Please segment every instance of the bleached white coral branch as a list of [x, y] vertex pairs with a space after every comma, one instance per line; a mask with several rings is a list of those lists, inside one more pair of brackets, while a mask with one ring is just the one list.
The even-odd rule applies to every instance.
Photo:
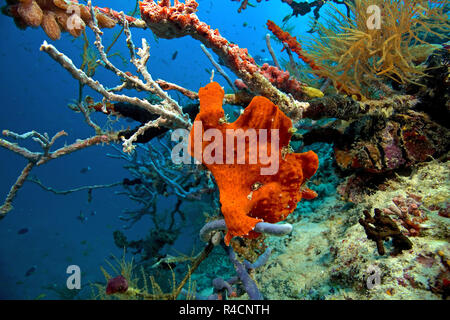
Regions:
[[[45, 41], [41, 46], [40, 49], [48, 54], [82, 84], [88, 86], [103, 96], [105, 100], [127, 103], [137, 106], [146, 110], [151, 113], [160, 116], [157, 120], [148, 123], [141, 127], [133, 136], [128, 139], [124, 139], [123, 149], [133, 151], [132, 143], [149, 128], [162, 125], [169, 128], [184, 128], [188, 129], [192, 126], [188, 116], [184, 114], [182, 109], [177, 102], [170, 97], [153, 79], [147, 68], [147, 63], [150, 56], [150, 47], [145, 39], [142, 40], [142, 47], [137, 50], [132, 40], [128, 22], [125, 18], [123, 12], [120, 13], [125, 32], [127, 45], [130, 51], [131, 61], [135, 66], [139, 74], [142, 74], [143, 79], [121, 70], [113, 64], [109, 60], [102, 42], [102, 32], [98, 26], [95, 16], [94, 9], [89, 0], [88, 7], [90, 8], [93, 19], [88, 24], [95, 34], [96, 38], [95, 45], [100, 55], [100, 62], [104, 67], [113, 72], [121, 79], [122, 83], [119, 85], [110, 89], [105, 88], [102, 84], [88, 76], [84, 71], [78, 68], [73, 64], [72, 60]], [[122, 94], [117, 93], [125, 88], [130, 88], [151, 93], [159, 97], [162, 101], [157, 104], [152, 104], [148, 100], [132, 97]]]
[[126, 19], [124, 13], [120, 11], [121, 19], [126, 37], [126, 41], [130, 54], [130, 60], [136, 68], [138, 73], [142, 75], [144, 82], [139, 78], [122, 71], [112, 64], [109, 60], [102, 44], [102, 37], [103, 33], [98, 26], [96, 18], [95, 19], [94, 9], [89, 1], [88, 5], [91, 9], [91, 14], [94, 18], [90, 21], [89, 25], [95, 34], [96, 40], [94, 43], [98, 50], [101, 58], [101, 60], [106, 68], [114, 72], [118, 76], [134, 87], [138, 90], [149, 92], [156, 95], [162, 99], [162, 104], [175, 112], [182, 114], [182, 110], [178, 103], [174, 100], [164, 91], [160, 87], [153, 79], [147, 68], [147, 63], [150, 57], [150, 48], [144, 37], [142, 40], [142, 48], [137, 48], [137, 57], [136, 54], [136, 48], [132, 40], [132, 36], [129, 27], [129, 23]]
[[87, 76], [82, 70], [77, 68], [73, 63], [72, 60], [62, 53], [57, 50], [54, 46], [44, 41], [39, 50], [46, 52], [49, 55], [72, 75], [72, 76], [83, 84], [88, 86], [103, 96], [108, 100], [112, 101], [128, 103], [138, 106], [152, 113], [160, 116], [166, 120], [165, 125], [170, 128], [190, 128], [191, 124], [187, 117], [173, 111], [161, 104], [151, 104], [148, 100], [116, 94], [105, 88], [102, 84]]
[[163, 125], [165, 121], [165, 120], [160, 117], [158, 119], [151, 121], [148, 122], [139, 128], [130, 138], [126, 139], [122, 136], [123, 144], [123, 152], [125, 153], [129, 153], [133, 151], [134, 151], [135, 147], [133, 144], [138, 138], [139, 136], [144, 134], [147, 129], [154, 127], [159, 127]]

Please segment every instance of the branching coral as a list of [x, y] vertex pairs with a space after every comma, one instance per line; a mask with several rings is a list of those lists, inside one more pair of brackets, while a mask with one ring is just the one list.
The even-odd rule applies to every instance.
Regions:
[[[196, 14], [198, 4], [193, 0], [186, 0], [185, 4], [177, 1], [172, 6], [168, 0], [162, 1], [158, 3], [152, 0], [146, 0], [140, 3], [141, 15], [149, 28], [158, 36], [162, 38], [170, 39], [183, 37], [188, 35], [200, 41], [207, 47], [211, 48], [221, 59], [238, 77], [242, 79], [252, 93], [265, 96], [278, 105], [280, 109], [289, 116], [293, 118], [299, 119], [304, 106], [299, 102], [294, 100], [271, 84], [259, 71], [259, 67], [255, 63], [254, 59], [248, 54], [248, 50], [242, 48], [223, 37], [218, 30], [214, 30], [204, 22], [200, 21]], [[308, 99], [308, 92], [297, 92], [298, 97], [303, 93], [304, 98]]]
[[34, 130], [20, 135], [5, 129], [2, 135], [18, 140], [22, 140], [31, 138], [42, 146], [43, 152], [33, 152], [24, 147], [22, 147], [15, 143], [12, 143], [4, 139], [0, 139], [0, 147], [8, 149], [20, 155], [29, 161], [28, 163], [22, 171], [15, 183], [11, 188], [6, 198], [4, 203], [0, 208], [0, 220], [5, 217], [8, 212], [12, 210], [12, 202], [33, 168], [46, 163], [52, 160], [93, 145], [108, 143], [115, 139], [114, 134], [100, 132], [96, 135], [84, 140], [79, 140], [71, 144], [60, 148], [54, 151], [50, 151], [50, 150], [57, 139], [68, 134], [64, 131], [61, 131], [56, 134], [50, 139], [47, 133], [41, 134], [35, 131]]
[[[70, 59], [45, 42], [41, 48], [83, 84], [87, 84], [105, 98], [101, 103], [80, 102], [72, 109], [82, 113], [87, 123], [95, 129], [96, 136], [82, 140], [53, 152], [48, 151], [55, 140], [33, 131], [22, 136], [5, 130], [4, 135], [14, 139], [33, 138], [41, 144], [45, 152], [35, 153], [0, 138], [0, 146], [24, 156], [29, 162], [13, 187], [4, 206], [0, 208], [2, 216], [10, 209], [12, 200], [33, 167], [68, 153], [96, 144], [123, 141], [124, 153], [119, 156], [127, 160], [132, 176], [112, 185], [122, 184], [128, 196], [143, 205], [138, 211], [128, 211], [121, 219], [132, 224], [146, 214], [151, 215], [156, 227], [145, 240], [130, 241], [120, 232], [115, 232], [115, 239], [119, 246], [133, 249], [144, 254], [143, 260], [154, 257], [162, 246], [174, 243], [180, 227], [174, 223], [178, 213], [184, 220], [180, 205], [181, 201], [194, 199], [213, 190], [209, 172], [194, 167], [174, 165], [168, 160], [171, 146], [165, 143], [143, 147], [146, 160], [138, 159], [132, 152], [136, 143], [147, 141], [171, 128], [191, 128], [191, 123], [185, 110], [162, 90], [175, 89], [195, 99], [200, 97], [202, 108], [198, 118], [206, 127], [223, 131], [229, 129], [272, 129], [281, 131], [281, 145], [273, 150], [281, 161], [280, 172], [270, 176], [259, 174], [260, 162], [255, 166], [209, 166], [220, 189], [224, 220], [216, 220], [204, 229], [201, 237], [209, 242], [200, 254], [183, 261], [193, 261], [192, 265], [179, 285], [173, 285], [173, 291], [167, 294], [152, 280], [153, 294], [137, 288], [131, 277], [131, 267], [126, 266], [115, 279], [106, 274], [109, 285], [102, 293], [116, 294], [120, 297], [144, 299], [175, 299], [189, 280], [196, 267], [206, 258], [221, 239], [220, 230], [228, 230], [224, 243], [229, 244], [231, 236], [253, 237], [261, 233], [284, 235], [292, 230], [292, 225], [276, 225], [292, 212], [301, 198], [313, 198], [316, 194], [304, 186], [318, 167], [317, 156], [312, 152], [298, 154], [292, 153], [289, 144], [293, 129], [289, 118], [297, 120], [301, 117], [318, 118], [328, 116], [352, 120], [362, 115], [392, 115], [395, 111], [409, 109], [417, 99], [410, 96], [403, 96], [372, 102], [354, 102], [349, 97], [335, 96], [316, 99], [304, 104], [299, 101], [305, 96], [312, 97], [300, 83], [291, 80], [288, 73], [268, 65], [258, 66], [247, 51], [228, 41], [195, 16], [197, 5], [193, 0], [182, 3], [178, 1], [172, 6], [168, 0], [158, 2], [144, 0], [140, 6], [147, 25], [157, 34], [167, 38], [172, 38], [190, 35], [214, 51], [244, 81], [240, 87], [249, 89], [244, 100], [249, 101], [257, 93], [269, 98], [255, 97], [239, 119], [233, 124], [228, 123], [221, 107], [224, 95], [217, 83], [210, 84], [198, 94], [162, 80], [154, 81], [146, 68], [150, 50], [146, 40], [137, 52], [131, 38], [130, 28], [131, 19], [110, 9], [98, 10], [123, 25], [132, 61], [141, 77], [120, 70], [111, 63], [101, 40], [101, 15], [96, 18], [93, 9], [88, 12], [93, 18], [87, 22], [95, 34], [101, 64], [117, 75], [122, 82], [110, 90], [92, 78], [96, 64], [78, 70]], [[358, 155], [343, 149], [344, 159], [361, 160], [355, 168], [378, 171], [398, 168], [403, 162], [424, 161], [431, 153], [432, 144], [422, 132], [430, 131], [418, 115], [411, 111], [408, 118], [405, 114], [397, 114], [404, 126], [386, 125], [379, 136], [361, 120], [357, 136], [382, 138], [372, 143], [353, 144], [352, 150], [358, 148]], [[225, 296], [237, 295], [232, 285], [242, 283], [250, 298], [262, 298], [251, 274], [251, 270], [268, 261], [270, 249], [253, 262], [237, 260], [236, 255], [254, 247], [232, 246], [224, 246], [239, 275], [231, 280], [216, 279], [213, 284], [217, 292]], [[399, 72], [390, 56], [391, 44], [406, 41], [392, 36], [385, 45], [371, 53], [375, 58], [380, 52], [381, 60], [370, 59], [364, 62], [385, 69], [376, 71], [376, 78], [387, 76], [397, 81], [414, 81], [414, 78], [401, 79], [416, 73], [404, 71], [407, 66], [416, 70], [414, 63], [415, 54], [395, 53], [402, 61]], [[384, 252], [383, 241], [392, 236], [399, 251], [410, 248], [410, 243], [402, 237], [394, 221], [377, 210], [373, 218], [366, 212], [361, 222], [370, 238], [376, 241], [380, 254]], [[110, 115], [121, 115], [142, 123], [136, 130], [123, 130], [119, 132], [105, 132], [89, 118], [89, 108]], [[167, 228], [155, 216], [156, 196], [173, 194], [177, 197], [174, 211], [166, 215]], [[415, 25], [414, 35], [408, 39], [420, 43], [423, 30], [432, 32], [437, 23], [425, 19], [423, 25]], [[52, 19], [54, 12], [43, 14], [41, 25], [52, 38], [59, 37]], [[149, 93], [159, 98], [154, 101], [123, 94], [123, 89], [135, 89]], [[302, 53], [300, 57], [322, 77], [331, 77], [326, 66], [320, 67]], [[354, 82], [361, 70], [359, 63], [355, 67], [357, 76], [349, 80], [348, 90], [336, 79], [334, 85], [348, 94], [353, 87], [363, 91]], [[174, 260], [167, 256], [154, 263], [154, 268], [170, 267]], [[299, 53], [299, 43], [280, 33], [285, 42], [294, 52]], [[28, 16], [28, 25], [37, 24], [35, 4], [44, 3], [37, 0], [31, 2], [33, 15]], [[347, 43], [364, 36], [349, 29], [353, 36], [344, 36], [338, 40]], [[401, 135], [403, 145], [397, 145], [396, 135]], [[271, 139], [263, 148], [267, 151], [275, 139]], [[346, 61], [355, 52], [348, 53], [341, 57]], [[417, 214], [417, 208], [411, 205], [411, 215]], [[250, 156], [249, 147], [243, 157]], [[410, 118], [413, 125], [404, 124]], [[425, 10], [424, 17], [433, 10]], [[280, 111], [273, 102], [280, 103]], [[384, 156], [376, 157], [382, 150]], [[433, 134], [441, 138], [444, 134]], [[327, 131], [332, 135], [337, 131]]]
[[375, 208], [374, 211], [375, 212], [374, 217], [371, 216], [368, 210], [364, 210], [364, 219], [360, 217], [359, 222], [363, 227], [367, 235], [368, 239], [376, 242], [378, 252], [381, 256], [385, 254], [385, 250], [383, 242], [392, 238], [394, 249], [394, 253], [400, 253], [404, 250], [408, 250], [412, 248], [412, 243], [407, 237], [402, 234], [395, 222], [386, 215], [383, 214], [380, 209]]
[[[147, 0], [141, 3], [140, 9], [145, 22], [141, 20], [138, 26], [135, 18], [129, 17], [107, 8], [96, 8], [101, 12], [117, 22], [123, 25], [133, 63], [143, 79], [128, 72], [121, 71], [108, 60], [107, 50], [103, 47], [98, 18], [91, 19], [88, 24], [96, 35], [96, 44], [102, 64], [120, 77], [121, 83], [114, 88], [108, 89], [90, 77], [88, 67], [87, 73], [75, 67], [71, 60], [51, 45], [45, 43], [40, 47], [72, 74], [82, 85], [86, 84], [103, 96], [104, 100], [101, 104], [97, 104], [94, 109], [110, 114], [112, 109], [130, 105], [136, 110], [142, 110], [147, 120], [134, 130], [127, 130], [120, 132], [105, 132], [89, 118], [89, 110], [81, 101], [72, 109], [82, 112], [88, 124], [95, 129], [96, 136], [54, 153], [50, 156], [32, 153], [4, 140], [0, 140], [0, 146], [22, 155], [33, 162], [40, 157], [38, 165], [65, 154], [95, 144], [123, 139], [124, 150], [131, 151], [134, 147], [133, 143], [146, 141], [170, 128], [187, 128], [191, 126], [189, 119], [177, 102], [170, 98], [163, 90], [175, 89], [195, 100], [198, 94], [162, 80], [154, 81], [146, 68], [146, 64], [149, 58], [149, 45], [143, 40], [143, 48], [136, 53], [136, 47], [132, 41], [129, 26], [150, 27], [156, 34], [166, 38], [180, 37], [189, 35], [199, 40], [214, 51], [237, 76], [241, 77], [247, 90], [242, 90], [235, 95], [226, 95], [226, 102], [247, 105], [253, 95], [259, 93], [277, 104], [282, 111], [295, 121], [304, 116], [314, 119], [325, 117], [332, 117], [349, 120], [365, 115], [391, 113], [413, 107], [417, 100], [410, 96], [400, 96], [389, 99], [359, 103], [341, 96], [328, 96], [305, 103], [298, 100], [304, 95], [314, 97], [314, 92], [307, 92], [307, 87], [289, 80], [286, 73], [269, 66], [260, 68], [248, 54], [246, 49], [242, 49], [227, 40], [205, 23], [200, 21], [195, 14], [198, 4], [192, 0], [182, 3], [178, 1], [171, 5], [169, 1], [156, 2]], [[405, 140], [409, 157], [415, 161], [422, 161], [433, 152], [421, 152], [429, 150], [430, 144], [410, 130]], [[118, 93], [125, 89], [135, 89], [148, 92], [160, 98], [157, 103], [152, 103], [146, 99], [131, 97]], [[4, 211], [9, 211], [12, 200], [34, 164], [30, 163], [25, 169], [10, 193], [5, 204]], [[446, 22], [422, 19], [420, 15], [416, 20], [425, 21], [421, 24], [416, 24], [413, 35], [417, 36], [428, 27], [440, 26]], [[296, 89], [293, 96], [285, 94], [270, 82], [262, 73], [272, 77], [273, 82], [288, 92], [287, 88]], [[426, 10], [425, 17], [438, 18], [441, 8]], [[7, 3], [9, 11], [19, 2], [12, 0]], [[95, 17], [94, 10], [88, 3], [90, 17]], [[420, 151], [412, 153], [420, 141]], [[49, 5], [55, 5], [55, 1], [48, 1]], [[313, 70], [320, 73], [327, 69]], [[391, 168], [391, 163], [386, 161], [387, 167]], [[345, 23], [337, 24], [342, 29]], [[409, 34], [409, 39], [418, 40]], [[111, 101], [120, 102], [113, 105]], [[417, 116], [412, 119], [417, 122]]]
[[[87, 85], [111, 101], [126, 102], [144, 109], [153, 114], [161, 116], [154, 120], [150, 121], [128, 139], [124, 139], [124, 149], [130, 151], [134, 148], [132, 144], [147, 129], [151, 127], [161, 126], [170, 127], [190, 127], [190, 121], [176, 101], [171, 98], [167, 93], [163, 91], [153, 79], [147, 69], [146, 65], [150, 56], [150, 49], [146, 40], [142, 40], [143, 48], [137, 49], [132, 40], [128, 21], [122, 16], [127, 45], [130, 51], [131, 61], [144, 79], [134, 76], [129, 72], [122, 71], [110, 62], [104, 48], [101, 37], [102, 33], [95, 18], [91, 21], [89, 25], [96, 35], [96, 45], [101, 59], [105, 68], [113, 72], [121, 78], [122, 83], [114, 88], [107, 89], [102, 85], [88, 76], [81, 70], [75, 67], [70, 59], [60, 52], [53, 46], [44, 41], [41, 50], [47, 53], [67, 70], [71, 73], [74, 78]], [[160, 104], [152, 104], [148, 100], [132, 98], [116, 93], [128, 88], [137, 89], [151, 93], [161, 98]], [[93, 6], [90, 11], [93, 12]]]
[[300, 44], [295, 37], [291, 36], [288, 32], [284, 31], [272, 21], [268, 19], [267, 26], [270, 31], [284, 44], [289, 47], [292, 51], [296, 53], [300, 59], [306, 63], [314, 70], [319, 70], [321, 67], [317, 66], [313, 60], [304, 55], [302, 48]]
[[[350, 17], [345, 16], [336, 7], [324, 24], [318, 24], [319, 39], [314, 39], [307, 50], [308, 56], [318, 64], [321, 68], [315, 71], [317, 75], [331, 79], [338, 90], [344, 93], [351, 95], [359, 93], [367, 97], [370, 85], [374, 82], [381, 81], [387, 78], [402, 84], [414, 82], [417, 77], [423, 75], [423, 69], [415, 64], [418, 50], [411, 50], [418, 45], [427, 45], [427, 36], [432, 35], [442, 38], [450, 31], [449, 20], [442, 3], [433, 5], [419, 0], [357, 0], [349, 3]], [[378, 27], [372, 11], [368, 10], [368, 6], [377, 6], [380, 10], [380, 24]]]
[[173, 230], [175, 222], [175, 215], [179, 214], [184, 221], [183, 213], [179, 210], [179, 206], [175, 206], [174, 212], [165, 215], [163, 219], [156, 214], [156, 204], [160, 197], [166, 197], [170, 195], [175, 195], [181, 200], [200, 200], [203, 194], [209, 194], [214, 191], [214, 187], [208, 175], [205, 171], [196, 170], [195, 166], [191, 165], [185, 165], [181, 166], [173, 163], [170, 160], [171, 149], [174, 143], [167, 145], [164, 141], [155, 139], [158, 143], [149, 144], [141, 146], [132, 154], [124, 153], [116, 147], [114, 147], [119, 153], [119, 155], [108, 154], [108, 156], [125, 160], [126, 164], [125, 166], [134, 178], [135, 183], [124, 184], [125, 190], [119, 194], [125, 194], [131, 199], [143, 205], [139, 210], [126, 211], [119, 219], [127, 223], [124, 227], [128, 229], [145, 215], [150, 215], [155, 225], [162, 229], [167, 228], [162, 226], [164, 220], [170, 220], [165, 224], [169, 230]]
[[[80, 81], [82, 85], [88, 85], [109, 100], [127, 102], [152, 114], [165, 114], [164, 118], [159, 117], [148, 122], [127, 138], [122, 138], [125, 150], [131, 151], [134, 147], [132, 144], [148, 127], [161, 126], [171, 127], [172, 120], [174, 127], [190, 127], [190, 122], [188, 116], [184, 114], [177, 102], [173, 99], [157, 85], [146, 68], [146, 64], [149, 58], [149, 46], [143, 39], [143, 48], [136, 51], [129, 29], [129, 23], [126, 16], [120, 15], [133, 63], [143, 76], [144, 81], [128, 72], [124, 72], [115, 67], [109, 60], [102, 42], [98, 21], [95, 17], [89, 21], [89, 25], [96, 35], [96, 44], [100, 59], [105, 67], [121, 77], [122, 83], [115, 88], [107, 89], [101, 84], [90, 77], [82, 70], [78, 69], [68, 57], [61, 53], [53, 46], [44, 41], [41, 50], [47, 53], [71, 73], [74, 78]], [[80, 103], [72, 109], [83, 114], [86, 123], [95, 130], [96, 135], [84, 140], [80, 140], [52, 152], [49, 151], [55, 140], [65, 134], [63, 130], [50, 139], [47, 134], [43, 134], [33, 131], [20, 135], [7, 130], [2, 131], [4, 135], [16, 139], [32, 138], [41, 144], [44, 151], [42, 153], [34, 152], [3, 139], [0, 139], [0, 147], [8, 149], [26, 158], [29, 162], [11, 189], [4, 203], [0, 208], [0, 220], [12, 209], [13, 200], [34, 166], [39, 166], [59, 157], [90, 146], [119, 140], [117, 132], [113, 131], [104, 131], [91, 120], [85, 104]], [[159, 103], [153, 104], [144, 99], [133, 98], [116, 93], [126, 88], [138, 89], [149, 92], [160, 98]], [[94, 9], [89, 3], [91, 17], [95, 16]], [[116, 12], [111, 10], [107, 12]]]

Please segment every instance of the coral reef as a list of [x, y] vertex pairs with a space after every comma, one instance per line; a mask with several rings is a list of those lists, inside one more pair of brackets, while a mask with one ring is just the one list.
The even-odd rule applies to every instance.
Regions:
[[[328, 196], [331, 201], [322, 201], [312, 215], [303, 215], [302, 219], [293, 224], [293, 232], [289, 237], [266, 239], [266, 243], [274, 250], [268, 262], [256, 271], [255, 278], [258, 283], [264, 283], [260, 292], [268, 299], [324, 299], [328, 300], [361, 299], [406, 300], [429, 299], [436, 300], [448, 297], [449, 261], [450, 252], [448, 245], [449, 236], [447, 218], [438, 215], [437, 203], [444, 203], [450, 193], [448, 181], [449, 165], [448, 161], [443, 165], [436, 160], [421, 165], [410, 175], [390, 180], [386, 188], [364, 197], [363, 203], [351, 206], [335, 199], [335, 195]], [[431, 227], [423, 231], [420, 237], [409, 237], [413, 247], [397, 255], [379, 255], [374, 242], [368, 239], [364, 229], [358, 222], [362, 210], [368, 207], [377, 208], [385, 208], [399, 192], [404, 198], [408, 197], [407, 191], [422, 196], [423, 206], [434, 208], [428, 215], [427, 223]], [[375, 271], [379, 277], [378, 284], [368, 287], [368, 281], [374, 277]], [[394, 249], [391, 241], [385, 241], [384, 246], [387, 253]]]
[[449, 149], [450, 134], [449, 130], [433, 121], [426, 114], [410, 111], [403, 113], [397, 113], [389, 117], [376, 116], [372, 117], [364, 117], [344, 127], [344, 134], [334, 147], [337, 165], [343, 170], [360, 168], [366, 172], [377, 173], [387, 172], [392, 170], [410, 166], [419, 162], [423, 162], [432, 157], [439, 157]]
[[383, 213], [395, 216], [400, 220], [401, 224], [407, 231], [407, 235], [412, 236], [418, 236], [423, 226], [421, 225], [427, 218], [426, 214], [421, 207], [421, 197], [410, 193], [407, 198], [401, 196], [397, 196], [392, 199], [394, 205], [389, 206], [388, 208], [383, 209]]
[[[300, 2], [284, 0], [294, 11], [282, 21], [314, 11], [314, 21], [310, 31], [318, 30], [319, 39], [308, 48], [289, 33], [269, 19], [267, 26], [282, 43], [289, 60], [282, 69], [266, 35], [266, 45], [272, 58], [252, 57], [247, 50], [228, 40], [197, 17], [197, 1], [144, 0], [136, 4], [135, 13], [140, 9], [142, 20], [111, 9], [62, 0], [8, 0], [3, 12], [13, 17], [19, 27], [41, 27], [51, 39], [59, 39], [62, 32], [84, 37], [81, 68], [77, 68], [67, 56], [45, 41], [40, 48], [79, 82], [78, 101], [69, 105], [71, 111], [79, 113], [95, 134], [52, 151], [55, 140], [68, 134], [62, 130], [52, 137], [33, 130], [23, 134], [4, 129], [0, 146], [26, 159], [27, 163], [0, 208], [0, 220], [9, 212], [19, 189], [28, 181], [58, 195], [86, 190], [90, 204], [93, 189], [121, 187], [115, 195], [124, 195], [138, 206], [124, 210], [118, 218], [125, 224], [113, 233], [115, 245], [125, 251], [117, 268], [107, 261], [114, 271], [114, 277], [101, 267], [106, 282], [93, 284], [99, 290], [95, 298], [110, 299], [371, 299], [447, 299], [449, 295], [450, 254], [448, 245], [450, 196], [449, 130], [445, 116], [448, 112], [449, 44], [430, 46], [449, 31], [446, 7], [415, 0], [376, 0], [370, 3], [385, 8], [381, 30], [368, 27], [367, 0], [345, 2], [348, 12], [333, 11], [325, 24], [318, 24], [319, 11], [326, 1]], [[197, 92], [163, 80], [154, 80], [147, 67], [150, 57], [150, 46], [144, 38], [140, 49], [135, 46], [131, 34], [131, 27], [151, 30], [157, 38], [171, 39], [189, 36], [200, 41], [202, 50], [231, 88], [227, 95], [211, 74], [210, 83]], [[46, 186], [38, 179], [29, 175], [32, 169], [64, 155], [95, 145], [111, 143], [118, 153], [106, 155], [125, 161], [126, 177], [121, 174], [114, 183], [85, 186], [62, 191]], [[112, 61], [109, 51], [122, 33], [136, 72], [120, 70]], [[171, 158], [175, 144], [169, 135], [175, 131], [186, 133], [184, 156], [195, 163], [174, 163]], [[93, 78], [99, 65], [116, 74], [119, 84], [110, 88]], [[103, 44], [101, 28], [118, 26], [122, 29], [106, 49]], [[150, 229], [142, 236], [126, 231], [148, 217]], [[41, 145], [42, 152], [34, 152], [9, 140], [21, 142], [29, 138]], [[82, 86], [90, 87], [102, 101], [83, 96]], [[194, 102], [174, 100], [167, 90], [175, 90]], [[86, 25], [94, 33], [96, 53], [90, 47]], [[233, 82], [221, 66], [228, 67], [239, 79]], [[128, 127], [120, 118], [139, 122], [135, 128]], [[69, 13], [70, 5], [80, 10], [80, 15]], [[183, 242], [183, 252], [177, 252], [176, 242]], [[68, 20], [77, 22], [78, 27], [67, 27]], [[132, 262], [125, 262], [125, 254], [134, 256]], [[218, 63], [206, 48], [210, 48], [218, 57]], [[304, 64], [294, 62], [293, 51]], [[297, 206], [301, 198], [313, 200]], [[377, 208], [372, 218], [367, 208]], [[242, 10], [251, 3], [241, 1]], [[104, 127], [93, 120], [104, 119]], [[157, 207], [162, 203], [169, 206], [161, 210]]]
[[447, 128], [450, 126], [447, 120], [450, 116], [450, 92], [449, 88], [450, 78], [450, 55], [449, 44], [443, 46], [443, 48], [433, 51], [424, 63], [426, 68], [424, 72], [425, 76], [417, 80], [417, 83], [407, 85], [405, 88], [405, 92], [420, 97], [420, 100], [416, 107], [416, 109], [426, 113], [430, 116], [432, 120]]

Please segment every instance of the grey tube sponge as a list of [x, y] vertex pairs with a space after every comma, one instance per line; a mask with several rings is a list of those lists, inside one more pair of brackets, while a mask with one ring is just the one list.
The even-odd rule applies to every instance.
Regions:
[[[260, 222], [255, 225], [254, 231], [270, 235], [278, 236], [282, 236], [288, 234], [292, 231], [292, 225], [287, 223], [285, 224], [275, 224], [264, 222]], [[213, 231], [226, 230], [226, 224], [224, 219], [219, 219], [206, 223], [200, 231], [200, 237], [203, 242], [208, 242]]]

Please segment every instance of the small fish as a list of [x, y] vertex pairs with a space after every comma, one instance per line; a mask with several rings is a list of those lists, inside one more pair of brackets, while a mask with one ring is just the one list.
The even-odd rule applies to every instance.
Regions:
[[220, 65], [225, 66], [226, 66], [226, 65], [222, 58], [219, 57], [218, 62]]
[[169, 266], [173, 268], [177, 265], [175, 264], [178, 263], [186, 261], [191, 261], [192, 259], [192, 257], [187, 256], [183, 256], [175, 257], [168, 254], [164, 257], [160, 258], [156, 263], [151, 266], [151, 268], [155, 268], [159, 266], [164, 267], [162, 268]]
[[88, 191], [88, 203], [91, 203], [92, 199], [92, 188], [89, 188]]
[[96, 214], [96, 211], [92, 211], [90, 215], [93, 216], [97, 215]]
[[269, 63], [267, 64], [273, 65], [274, 63], [273, 61], [267, 58], [264, 58], [259, 55], [256, 55], [253, 57], [256, 63], [256, 64], [261, 65], [265, 64], [263, 63]]
[[246, 23], [245, 21], [243, 24], [243, 27], [247, 27], [248, 25], [247, 21]]
[[88, 172], [92, 169], [91, 168], [89, 165], [88, 167], [83, 168], [80, 170], [80, 174], [81, 173], [83, 174]]
[[283, 23], [286, 23], [292, 16], [292, 14], [288, 14], [290, 15], [285, 16], [282, 20]]
[[36, 298], [35, 296], [34, 300], [41, 300], [46, 297], [46, 294], [44, 293], [39, 294]]
[[172, 60], [175, 60], [177, 56], [178, 52], [179, 51], [175, 51], [172, 56]]
[[20, 229], [17, 233], [20, 235], [27, 233], [28, 233], [29, 229], [25, 227], [25, 228]]
[[80, 214], [75, 218], [81, 221], [83, 224], [86, 220], [87, 221], [88, 218], [81, 212], [83, 211], [80, 211]]
[[37, 269], [37, 267], [38, 266], [34, 265], [26, 271], [25, 276], [26, 277], [30, 276], [30, 275], [34, 274]]

